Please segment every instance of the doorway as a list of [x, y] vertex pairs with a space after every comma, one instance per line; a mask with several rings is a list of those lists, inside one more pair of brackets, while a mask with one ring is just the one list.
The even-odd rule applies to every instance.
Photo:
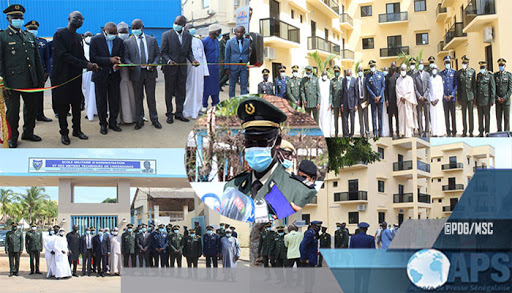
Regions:
[[490, 46], [485, 47], [485, 56], [488, 67], [488, 69], [490, 72], [494, 72], [493, 65], [494, 64], [493, 60], [492, 45], [488, 45]]

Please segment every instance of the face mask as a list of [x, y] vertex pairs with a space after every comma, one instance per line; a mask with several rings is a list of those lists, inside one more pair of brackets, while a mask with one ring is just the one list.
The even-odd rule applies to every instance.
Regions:
[[285, 159], [281, 162], [282, 164], [285, 169], [286, 170], [292, 167], [292, 161], [290, 160]]
[[98, 232], [98, 235], [101, 235], [99, 236], [103, 235], [103, 232], [99, 231], [101, 232]]
[[480, 73], [483, 74], [485, 74], [486, 70], [484, 69], [480, 69]]
[[31, 230], [34, 231], [36, 230], [36, 227], [31, 227]]
[[451, 68], [451, 64], [450, 63], [446, 63], [445, 66], [446, 69], [450, 69]]
[[336, 77], [339, 77], [340, 74], [341, 73], [336, 71], [334, 74]]
[[263, 77], [264, 81], [268, 81], [268, 76], [265, 76]]
[[267, 231], [271, 231], [271, 227], [267, 227]]
[[419, 70], [422, 71], [423, 71], [424, 67], [424, 65], [422, 64], [419, 65]]
[[53, 231], [49, 231], [49, 235], [54, 235], [55, 232], [52, 230]]
[[327, 81], [327, 76], [325, 75], [323, 75], [322, 78], [323, 81]]
[[499, 71], [504, 71], [505, 70], [505, 66], [499, 66]]
[[124, 40], [128, 39], [129, 34], [127, 33], [119, 33], [118, 37], [119, 35], [119, 39], [120, 37], [123, 41]]
[[65, 232], [62, 231], [60, 232], [59, 233], [60, 236], [64, 236]]
[[169, 229], [166, 229], [166, 230], [169, 234], [171, 231], [170, 227]]
[[116, 236], [118, 235], [118, 232], [112, 232], [113, 235]]
[[90, 231], [88, 230], [85, 232], [88, 236], [90, 233]]
[[132, 31], [133, 35], [138, 36], [140, 36], [142, 34], [142, 30], [140, 29], [132, 29]]
[[437, 69], [433, 69], [435, 70], [432, 70], [433, 75], [436, 76], [438, 72]]
[[141, 232], [146, 232], [148, 230], [145, 228], [140, 229], [143, 231]]
[[196, 33], [196, 29], [190, 29], [189, 32], [191, 35], [195, 35]]
[[265, 170], [269, 167], [272, 162], [273, 158], [271, 154], [272, 147], [253, 147], [245, 149], [245, 159], [251, 168], [257, 172], [261, 172]]
[[429, 65], [431, 69], [432, 68], [434, 67], [434, 64], [433, 63]]
[[19, 29], [20, 28], [24, 25], [24, 19], [12, 19], [11, 21], [11, 25], [15, 28]]
[[462, 67], [464, 70], [467, 69], [468, 65], [466, 64], [462, 64]]
[[17, 230], [17, 227], [12, 227], [12, 230], [15, 231]]
[[370, 71], [371, 69], [371, 72], [375, 72], [376, 70], [376, 68], [375, 67], [371, 67]]
[[361, 77], [363, 77], [363, 72], [358, 72], [358, 76]]
[[35, 36], [37, 36], [38, 32], [38, 30], [26, 30], [31, 33]]
[[151, 232], [153, 230], [151, 229], [153, 228], [149, 227], [148, 226], [147, 231]]
[[177, 24], [173, 24], [173, 29], [178, 32], [181, 32], [182, 30], [182, 26]]
[[107, 231], [106, 230], [105, 235], [109, 235], [109, 231]]
[[107, 34], [106, 37], [107, 40], [112, 41], [116, 38], [116, 35], [111, 34]]
[[91, 37], [87, 37], [84, 39], [87, 44], [89, 44], [91, 40]]
[[227, 233], [224, 235], [228, 238], [232, 237], [231, 236], [231, 233]]
[[336, 229], [339, 230], [342, 228], [338, 226]]
[[191, 237], [194, 237], [196, 235], [194, 234], [190, 234]]
[[164, 228], [160, 228], [159, 230], [161, 233], [165, 232], [165, 229]]
[[401, 71], [401, 76], [404, 77], [406, 76], [407, 72], [405, 71]]
[[293, 72], [292, 75], [293, 77], [297, 77], [298, 75], [298, 73], [297, 72]]
[[385, 76], [389, 75], [388, 74], [388, 71], [384, 71], [383, 74]]
[[132, 232], [133, 230], [134, 229], [130, 228], [126, 230], [129, 232]]
[[283, 80], [286, 76], [287, 75], [283, 72], [281, 72], [280, 75]]
[[179, 230], [174, 230], [174, 233], [177, 234], [179, 233]]
[[213, 231], [212, 230], [208, 230], [207, 233], [208, 235], [212, 235], [213, 233]]

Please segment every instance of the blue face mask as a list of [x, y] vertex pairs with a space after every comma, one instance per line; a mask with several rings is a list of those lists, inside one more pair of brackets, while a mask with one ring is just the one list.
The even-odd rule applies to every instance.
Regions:
[[182, 30], [182, 26], [177, 24], [173, 24], [173, 29], [178, 32], [181, 32]]
[[383, 74], [385, 76], [389, 75], [388, 74], [388, 71], [384, 71]]
[[189, 32], [191, 35], [195, 35], [196, 34], [196, 30], [197, 29], [193, 28], [189, 30]]
[[165, 229], [164, 228], [160, 228], [159, 230], [161, 233], [165, 232]]
[[12, 19], [11, 21], [11, 25], [15, 28], [19, 29], [20, 28], [24, 25], [24, 19]]
[[245, 159], [251, 168], [257, 172], [261, 172], [265, 170], [269, 167], [272, 162], [273, 158], [271, 153], [272, 147], [252, 147], [245, 150]]
[[107, 231], [106, 230], [105, 235], [109, 235], [109, 232]]
[[374, 67], [372, 67], [370, 68], [371, 72], [375, 72], [376, 70], [376, 68]]
[[190, 234], [191, 237], [194, 237], [196, 235], [194, 234]]
[[101, 235], [99, 236], [103, 235], [103, 232], [99, 231], [101, 232], [98, 232], [98, 235]]
[[504, 71], [505, 70], [505, 66], [499, 66], [499, 71]]
[[225, 235], [228, 239], [229, 237], [230, 239], [231, 235], [230, 233], [226, 233]]
[[132, 29], [132, 34], [136, 36], [140, 36], [142, 34], [142, 30], [140, 29]]
[[271, 227], [267, 227], [267, 231], [271, 231]]
[[55, 232], [52, 230], [50, 231], [49, 232], [50, 235], [54, 235]]
[[90, 233], [89, 229], [88, 231], [87, 229], [86, 234], [89, 235]]
[[146, 228], [142, 228], [142, 232], [146, 232], [148, 230]]
[[363, 72], [358, 72], [358, 76], [361, 77], [363, 77]]
[[450, 63], [446, 63], [445, 66], [446, 69], [450, 69], [451, 68], [451, 64]]
[[284, 234], [284, 232], [279, 232], [278, 234], [279, 236], [283, 236]]
[[340, 75], [340, 72], [337, 71], [333, 74], [337, 77]]
[[31, 33], [35, 36], [37, 36], [38, 32], [38, 30], [26, 30]]
[[174, 233], [177, 234], [178, 234], [179, 230], [174, 230]]
[[133, 232], [133, 230], [134, 229], [130, 228], [126, 230], [129, 232]]
[[486, 70], [484, 69], [480, 69], [480, 73], [483, 74], [485, 74]]
[[342, 228], [338, 226], [337, 229], [338, 230], [340, 230]]
[[152, 229], [150, 226], [147, 230], [148, 230], [149, 232], [153, 230]]
[[282, 163], [282, 164], [285, 169], [286, 170], [292, 167], [292, 161], [290, 160], [284, 159]]
[[431, 69], [432, 68], [434, 67], [434, 64], [433, 63], [429, 65]]
[[420, 68], [418, 69], [422, 71], [424, 68], [424, 66], [425, 65], [421, 64], [418, 66]]
[[207, 233], [208, 235], [212, 235], [213, 233], [213, 231], [212, 230], [208, 230]]
[[112, 41], [116, 38], [116, 35], [111, 34], [107, 34], [106, 37], [107, 40]]

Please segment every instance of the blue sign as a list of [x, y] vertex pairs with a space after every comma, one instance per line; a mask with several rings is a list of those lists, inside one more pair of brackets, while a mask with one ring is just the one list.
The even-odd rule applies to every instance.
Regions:
[[156, 174], [156, 160], [129, 160], [107, 159], [67, 159], [33, 158], [29, 158], [29, 173], [104, 173], [127, 174]]

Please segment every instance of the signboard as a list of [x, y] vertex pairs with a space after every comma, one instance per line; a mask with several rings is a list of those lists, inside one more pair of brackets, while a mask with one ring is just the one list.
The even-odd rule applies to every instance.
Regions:
[[133, 160], [111, 159], [64, 159], [42, 158], [29, 158], [29, 173], [85, 173], [89, 174], [93, 173], [126, 174], [156, 174], [156, 160]]
[[245, 27], [245, 31], [247, 32], [251, 31], [249, 29], [249, 21], [250, 23], [249, 16], [249, 6], [243, 6], [245, 7], [241, 7], [236, 10], [236, 27], [241, 26]]
[[305, 227], [306, 225], [306, 221], [304, 220], [297, 220], [299, 221], [295, 221], [294, 224], [295, 226], [300, 227]]

